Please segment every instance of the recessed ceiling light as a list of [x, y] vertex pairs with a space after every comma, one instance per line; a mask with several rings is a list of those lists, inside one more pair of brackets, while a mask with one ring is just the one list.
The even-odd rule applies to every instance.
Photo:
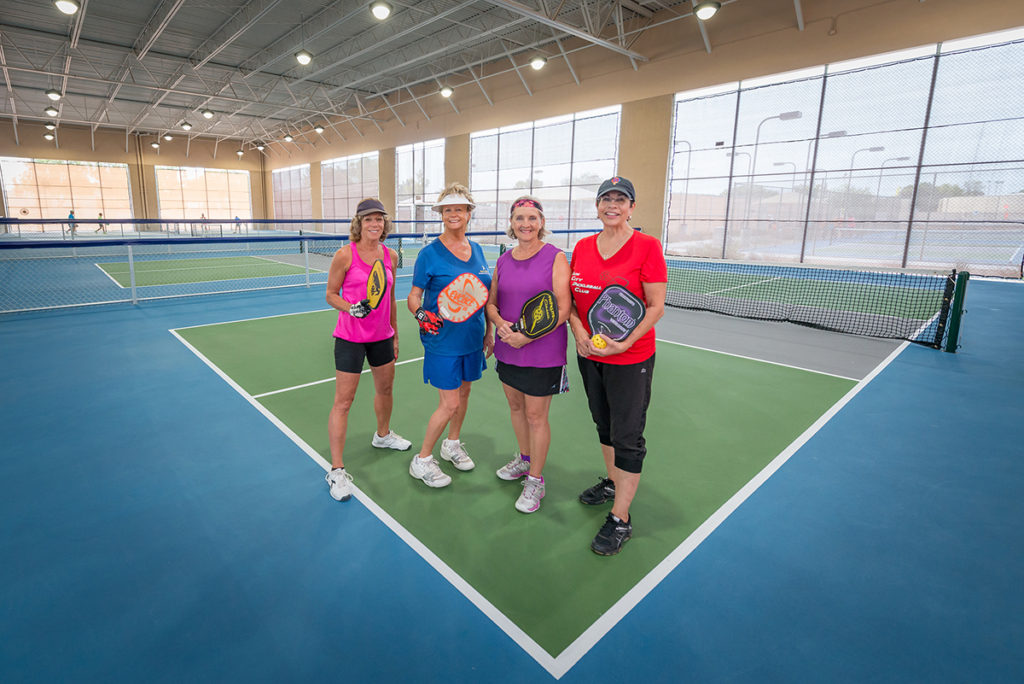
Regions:
[[532, 57], [530, 63], [531, 67], [535, 70], [539, 70], [543, 68], [546, 64], [546, 57], [539, 55]]
[[51, 141], [55, 139], [55, 135], [52, 133], [48, 132], [43, 135], [44, 139]]
[[187, 131], [191, 130], [192, 126], [192, 124], [187, 121], [183, 121], [181, 124], [181, 128], [186, 131]]
[[43, 110], [48, 116], [53, 117], [57, 116], [59, 112], [54, 106], [49, 106]]
[[386, 2], [378, 1], [371, 4], [371, 10], [372, 13], [375, 18], [382, 21], [388, 18], [391, 12], [390, 7]]
[[45, 93], [48, 98], [53, 101], [57, 101], [61, 99], [61, 93], [55, 89], [48, 89]]
[[67, 15], [73, 15], [79, 10], [80, 6], [77, 0], [55, 0], [55, 5], [59, 11]]
[[313, 58], [313, 55], [305, 49], [302, 49], [295, 54], [295, 57], [299, 64], [304, 66], [310, 64]]
[[447, 98], [451, 97], [453, 93], [453, 89], [446, 85], [440, 89], [440, 93], [443, 97]]

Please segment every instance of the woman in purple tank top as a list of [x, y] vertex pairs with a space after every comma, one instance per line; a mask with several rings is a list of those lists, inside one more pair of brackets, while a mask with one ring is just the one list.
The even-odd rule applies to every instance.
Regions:
[[[515, 480], [524, 476], [522, 492], [514, 507], [525, 514], [537, 511], [546, 490], [542, 473], [550, 443], [549, 410], [552, 396], [567, 390], [566, 370], [567, 329], [565, 323], [570, 311], [569, 266], [563, 251], [553, 245], [543, 242], [545, 222], [541, 202], [532, 196], [522, 196], [512, 203], [508, 235], [517, 239], [517, 245], [499, 258], [494, 273], [486, 311], [488, 319], [494, 324], [498, 338], [494, 348], [498, 374], [509, 404], [512, 424], [518, 444], [518, 452], [496, 473], [502, 480]], [[558, 325], [550, 333], [532, 340], [512, 329], [513, 322], [518, 321], [522, 307], [527, 300], [546, 289], [555, 293], [559, 314]]]

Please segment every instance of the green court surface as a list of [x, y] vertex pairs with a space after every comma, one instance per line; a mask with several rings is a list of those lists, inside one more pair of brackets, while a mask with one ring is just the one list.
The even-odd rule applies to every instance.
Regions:
[[[263, 277], [304, 274], [305, 270], [302, 266], [251, 256], [182, 259], [134, 260], [136, 286], [169, 285], [202, 282], [220, 281]], [[96, 264], [122, 287], [130, 287], [129, 263], [125, 262], [109, 262]]]
[[[603, 463], [570, 347], [570, 393], [553, 398], [551, 410], [552, 444], [544, 473], [548, 491], [539, 511], [526, 516], [513, 509], [521, 484], [499, 480], [494, 473], [516, 450], [505, 399], [491, 360], [482, 380], [475, 384], [461, 438], [478, 467], [465, 474], [441, 462], [454, 481], [448, 488], [433, 490], [408, 475], [408, 463], [423, 437], [426, 420], [437, 404], [437, 391], [422, 383], [421, 347], [412, 317], [400, 315], [401, 366], [396, 368], [394, 429], [415, 443], [411, 452], [374, 450], [369, 443], [374, 426], [370, 377], [363, 378], [350, 417], [345, 462], [358, 487], [549, 655], [559, 655], [856, 384], [850, 380], [662, 342], [658, 347], [653, 394], [646, 429], [648, 457], [633, 510], [634, 536], [618, 557], [598, 557], [588, 547], [611, 505], [591, 507], [578, 503], [577, 494], [603, 474]], [[333, 377], [332, 333], [336, 312], [323, 311], [177, 330], [178, 334], [329, 462], [326, 422], [333, 398], [333, 381], [296, 387]], [[325, 505], [337, 505], [339, 516], [356, 503], [334, 504], [323, 485]], [[306, 458], [298, 450], [286, 457]]]

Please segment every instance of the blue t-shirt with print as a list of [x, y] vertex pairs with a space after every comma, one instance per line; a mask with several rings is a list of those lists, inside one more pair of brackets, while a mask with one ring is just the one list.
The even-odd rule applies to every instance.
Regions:
[[[420, 250], [415, 262], [412, 286], [423, 289], [422, 305], [425, 310], [438, 313], [437, 298], [441, 291], [457, 277], [464, 273], [473, 273], [489, 290], [491, 282], [491, 273], [480, 245], [471, 241], [471, 258], [464, 262], [455, 257], [438, 238]], [[458, 356], [481, 350], [486, 325], [484, 307], [465, 321], [457, 323], [446, 320], [438, 335], [419, 334], [426, 351], [445, 356]]]

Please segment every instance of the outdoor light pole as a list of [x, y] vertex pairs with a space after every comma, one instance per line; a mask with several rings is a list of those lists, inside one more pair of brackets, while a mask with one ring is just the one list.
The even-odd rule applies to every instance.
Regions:
[[876, 188], [875, 203], [875, 213], [877, 219], [878, 209], [878, 205], [880, 197], [880, 188], [885, 166], [889, 162], [898, 162], [907, 161], [911, 158], [907, 156], [902, 156], [900, 157], [890, 158], [883, 161], [880, 166], [878, 183]]
[[[855, 167], [855, 162], [856, 156], [862, 152], [872, 152], [877, 153], [885, 150], [885, 146], [873, 146], [875, 147], [862, 148], [855, 151], [851, 157], [850, 168], [848, 175], [848, 180], [844, 197], [845, 210], [844, 214], [850, 215], [850, 204], [851, 204], [849, 195], [851, 188], [853, 171]], [[847, 219], [847, 216], [842, 217]]]
[[769, 121], [775, 120], [786, 121], [799, 119], [803, 116], [801, 111], [788, 111], [762, 119], [757, 126], [750, 168], [750, 178], [747, 193], [747, 199], [745, 211], [745, 221], [749, 224], [749, 215], [752, 191], [756, 169], [757, 154], [761, 129], [763, 125]]
[[683, 224], [684, 230], [687, 224], [686, 218], [687, 218], [686, 212], [688, 197], [688, 189], [691, 167], [692, 147], [690, 142], [686, 140], [677, 140], [676, 145], [682, 144], [686, 145], [687, 151], [686, 174], [684, 184], [684, 195], [682, 211]]

